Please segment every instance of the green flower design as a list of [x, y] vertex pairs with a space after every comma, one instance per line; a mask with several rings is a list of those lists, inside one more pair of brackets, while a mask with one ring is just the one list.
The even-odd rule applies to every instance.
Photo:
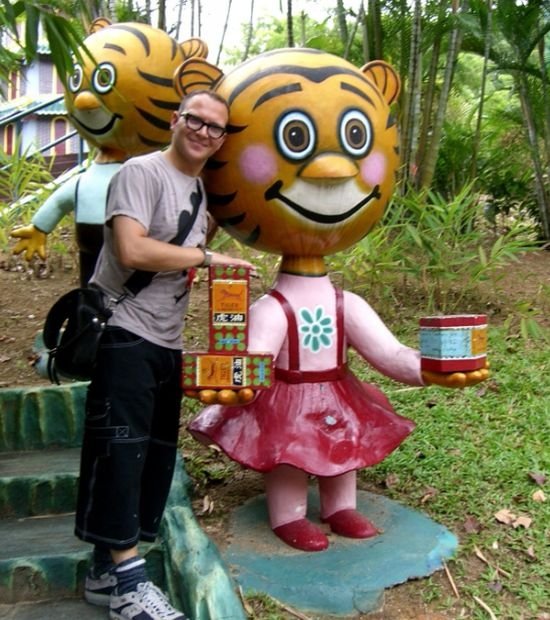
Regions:
[[323, 306], [317, 306], [313, 312], [306, 308], [300, 310], [301, 323], [299, 329], [302, 335], [302, 347], [310, 349], [313, 353], [317, 353], [322, 348], [328, 348], [332, 346], [334, 330], [332, 316], [325, 314]]

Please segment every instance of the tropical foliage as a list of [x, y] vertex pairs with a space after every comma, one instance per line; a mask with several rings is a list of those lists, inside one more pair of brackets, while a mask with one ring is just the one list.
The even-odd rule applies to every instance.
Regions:
[[[336, 0], [320, 22], [310, 18], [311, 0], [280, 1], [273, 17], [254, 20], [254, 0], [250, 0], [246, 21], [242, 24], [243, 36], [238, 49], [224, 50], [227, 63], [237, 63], [265, 50], [292, 45], [316, 47], [347, 57], [357, 65], [381, 56], [393, 64], [402, 76], [403, 88], [397, 109], [402, 135], [402, 194], [411, 188], [436, 190], [449, 199], [468, 183], [491, 198], [492, 207], [496, 212], [520, 206], [537, 218], [541, 239], [550, 240], [550, 3], [538, 0], [439, 0], [407, 2], [398, 0]], [[0, 0], [0, 76], [5, 78], [18, 61], [30, 61], [37, 54], [40, 32], [44, 33], [61, 76], [72, 70], [72, 56], [92, 19], [102, 14], [116, 21], [129, 19], [144, 20], [178, 34], [186, 26], [192, 35], [201, 36], [204, 7], [214, 0], [180, 0], [175, 24], [168, 24], [165, 0], [152, 7], [150, 1], [120, 0], [112, 4], [99, 0], [55, 0], [47, 3], [40, 0]], [[234, 3], [226, 1], [225, 33]], [[224, 35], [216, 58], [221, 58]]]

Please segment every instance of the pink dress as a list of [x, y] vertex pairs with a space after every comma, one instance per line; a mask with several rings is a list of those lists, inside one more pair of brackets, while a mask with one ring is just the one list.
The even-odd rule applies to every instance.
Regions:
[[397, 447], [414, 428], [414, 422], [397, 414], [384, 394], [375, 386], [358, 380], [347, 367], [346, 352], [350, 345], [383, 374], [410, 385], [422, 385], [418, 352], [399, 343], [368, 304], [358, 296], [334, 288], [328, 277], [309, 277], [280, 274], [272, 291], [257, 301], [251, 308], [249, 351], [270, 351], [275, 357], [276, 379], [271, 389], [260, 391], [253, 403], [240, 406], [213, 405], [205, 408], [189, 426], [190, 432], [199, 440], [217, 444], [235, 461], [260, 472], [269, 472], [278, 465], [287, 464], [318, 476], [334, 476], [378, 463]]

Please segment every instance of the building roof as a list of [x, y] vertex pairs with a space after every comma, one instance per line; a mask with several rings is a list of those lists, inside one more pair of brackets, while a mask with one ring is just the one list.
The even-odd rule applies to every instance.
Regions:
[[[60, 95], [44, 94], [42, 95], [28, 96], [24, 96], [5, 102], [0, 102], [0, 122], [19, 112], [27, 112], [38, 105], [46, 103], [50, 100], [56, 100]], [[42, 116], [52, 116], [67, 115], [64, 99], [58, 101], [54, 101], [50, 104], [34, 112], [34, 114]]]

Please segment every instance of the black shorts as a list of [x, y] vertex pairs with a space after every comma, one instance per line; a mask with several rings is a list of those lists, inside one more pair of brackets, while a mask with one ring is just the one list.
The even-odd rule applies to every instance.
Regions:
[[103, 336], [97, 362], [97, 366], [88, 389], [75, 532], [81, 539], [114, 549], [132, 548], [139, 540], [153, 541], [156, 537], [170, 488], [177, 448], [182, 394], [181, 385], [181, 351], [161, 347], [119, 327], [108, 327]]

